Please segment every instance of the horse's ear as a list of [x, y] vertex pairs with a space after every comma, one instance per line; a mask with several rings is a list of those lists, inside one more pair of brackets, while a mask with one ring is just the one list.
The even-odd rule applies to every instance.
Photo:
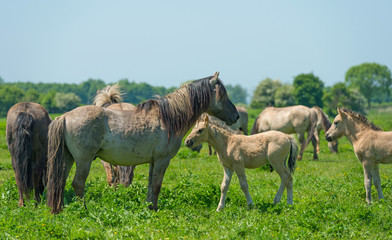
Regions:
[[207, 126], [209, 122], [209, 118], [208, 115], [205, 115], [204, 121]]
[[339, 106], [337, 109], [338, 113], [342, 118], [346, 118], [346, 116], [347, 118], [346, 113], [344, 113], [344, 110], [343, 112]]
[[213, 87], [217, 82], [219, 74], [219, 72], [215, 72], [214, 76], [211, 78], [210, 83]]

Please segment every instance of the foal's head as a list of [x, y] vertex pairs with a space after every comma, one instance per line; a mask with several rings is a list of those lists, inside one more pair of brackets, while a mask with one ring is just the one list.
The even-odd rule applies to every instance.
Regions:
[[337, 108], [338, 114], [335, 118], [332, 125], [331, 126], [328, 130], [325, 135], [326, 140], [330, 142], [339, 138], [343, 136], [345, 133], [347, 125], [346, 123], [348, 120], [347, 121], [348, 116], [344, 111], [339, 108]]
[[206, 142], [208, 139], [208, 133], [207, 128], [209, 123], [209, 119], [208, 115], [205, 115], [204, 120], [199, 120], [191, 132], [185, 140], [185, 145], [190, 148], [200, 145], [202, 142]]

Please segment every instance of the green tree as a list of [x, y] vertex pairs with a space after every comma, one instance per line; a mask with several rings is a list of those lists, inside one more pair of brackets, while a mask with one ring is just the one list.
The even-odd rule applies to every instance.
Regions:
[[348, 108], [361, 113], [365, 113], [366, 98], [360, 93], [358, 89], [354, 88], [349, 88], [343, 83], [337, 83], [331, 87], [333, 88], [326, 88], [324, 93], [323, 100], [324, 104], [327, 114], [332, 115], [337, 115], [337, 107], [343, 107]]
[[5, 85], [5, 84], [0, 86], [0, 114], [1, 116], [5, 116], [10, 108], [15, 104], [22, 101], [23, 97], [24, 99], [25, 92], [21, 89], [15, 86]]
[[31, 88], [27, 90], [23, 99], [23, 101], [27, 102], [31, 102], [40, 103], [40, 95], [38, 91], [35, 89]]
[[295, 105], [295, 100], [293, 94], [293, 86], [288, 84], [284, 84], [276, 90], [274, 100], [275, 98], [275, 106], [278, 107], [283, 107]]
[[[83, 82], [79, 85], [79, 89], [78, 94], [84, 104], [91, 104], [97, 92], [97, 90], [101, 89], [106, 86], [106, 83], [103, 81], [99, 79], [87, 79], [89, 80]], [[67, 92], [65, 91], [57, 91], [60, 92]]]
[[241, 103], [246, 104], [247, 102], [247, 93], [246, 89], [242, 88], [239, 84], [237, 84], [233, 86], [229, 84], [228, 84], [225, 86], [229, 97], [234, 104], [238, 104]]
[[40, 100], [42, 106], [50, 113], [59, 113], [59, 111], [57, 107], [55, 99], [57, 92], [54, 90], [51, 91], [41, 96], [42, 97], [41, 102]]
[[55, 103], [57, 108], [60, 112], [64, 112], [69, 111], [81, 105], [81, 101], [80, 97], [73, 93], [61, 93], [57, 92], [55, 96]]
[[281, 81], [277, 80], [273, 80], [270, 78], [265, 78], [267, 79], [262, 80], [256, 88], [253, 95], [250, 106], [253, 108], [260, 108], [270, 106], [274, 106], [275, 104], [275, 93], [278, 88], [282, 86], [282, 85]]
[[345, 82], [349, 85], [347, 86], [358, 88], [359, 90], [367, 100], [368, 107], [372, 106], [371, 105], [371, 101], [376, 94], [382, 93], [387, 95], [387, 99], [390, 100], [390, 88], [392, 84], [392, 80], [391, 73], [387, 66], [374, 63], [363, 63], [349, 68], [345, 75]]
[[301, 74], [297, 75], [294, 79], [293, 86], [294, 89], [293, 93], [296, 104], [304, 105], [310, 107], [316, 106], [323, 107], [323, 100], [322, 102], [324, 84], [319, 78], [312, 73], [307, 74]]
[[3, 84], [5, 82], [3, 78], [1, 76], [0, 78], [0, 84]]

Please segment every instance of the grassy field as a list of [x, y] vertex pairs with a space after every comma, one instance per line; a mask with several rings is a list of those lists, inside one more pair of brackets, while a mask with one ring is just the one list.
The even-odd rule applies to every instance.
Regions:
[[[302, 161], [298, 162], [294, 178], [294, 206], [285, 204], [286, 192], [282, 198], [283, 202], [273, 206], [273, 199], [281, 181], [275, 172], [269, 172], [269, 167], [246, 171], [251, 195], [255, 204], [254, 209], [248, 209], [244, 195], [239, 186], [238, 179], [234, 177], [229, 190], [226, 207], [223, 212], [216, 212], [220, 194], [220, 186], [223, 175], [222, 167], [215, 156], [208, 156], [206, 146], [199, 155], [182, 146], [178, 154], [171, 162], [165, 176], [159, 200], [159, 211], [149, 211], [145, 201], [147, 191], [148, 165], [141, 165], [136, 168], [134, 183], [128, 188], [120, 187], [116, 189], [107, 186], [103, 167], [99, 161], [94, 161], [87, 183], [85, 201], [88, 209], [86, 210], [82, 201], [76, 199], [71, 185], [72, 176], [68, 178], [64, 211], [58, 215], [51, 215], [45, 204], [46, 199], [35, 208], [33, 201], [27, 203], [26, 207], [18, 209], [18, 194], [10, 159], [5, 140], [5, 119], [0, 119], [0, 239], [184, 239], [392, 239], [392, 165], [380, 165], [380, 173], [385, 200], [378, 201], [376, 192], [373, 186], [373, 205], [366, 206], [362, 167], [354, 154], [350, 143], [344, 138], [339, 141], [339, 154], [331, 154], [322, 135], [319, 161], [312, 161], [312, 147], [308, 147]], [[370, 111], [369, 119], [386, 130], [392, 130], [392, 122], [391, 113], [380, 111]], [[259, 111], [251, 109], [249, 131]]]

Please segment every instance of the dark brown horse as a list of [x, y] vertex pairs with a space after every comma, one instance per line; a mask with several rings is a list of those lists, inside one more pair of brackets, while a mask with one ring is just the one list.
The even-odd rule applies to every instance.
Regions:
[[24, 197], [28, 198], [33, 189], [35, 193], [35, 200], [39, 203], [46, 184], [47, 146], [47, 137], [48, 127], [52, 120], [45, 109], [39, 104], [28, 102], [19, 103], [10, 108], [7, 115], [6, 133], [8, 148], [12, 158], [12, 165], [15, 172], [15, 178], [17, 183], [19, 194], [19, 206], [24, 206]]
[[147, 201], [152, 202], [151, 209], [157, 209], [158, 198], [165, 172], [171, 160], [179, 150], [183, 138], [199, 117], [205, 112], [217, 117], [229, 124], [235, 123], [239, 116], [235, 107], [228, 97], [224, 85], [218, 78], [218, 72], [215, 75], [188, 83], [177, 90], [163, 97], [148, 100], [138, 105], [136, 110], [124, 111], [119, 111], [93, 106], [86, 106], [77, 108], [57, 118], [52, 123], [49, 128], [48, 157], [48, 204], [52, 209], [52, 213], [59, 213], [63, 206], [64, 190], [67, 177], [74, 162], [76, 163], [76, 173], [72, 184], [78, 197], [82, 198], [84, 194], [85, 183], [93, 160], [98, 157], [109, 163], [117, 165], [135, 165], [149, 163], [150, 167], [149, 173]]
[[[93, 105], [97, 106], [115, 110], [133, 110], [137, 108], [133, 105], [128, 103], [123, 103], [122, 93], [117, 83], [111, 86], [107, 86], [101, 90], [98, 90], [93, 102]], [[125, 166], [113, 165], [102, 160], [101, 161], [107, 174], [107, 181], [110, 186], [116, 186], [120, 183], [124, 185], [124, 187], [128, 187], [133, 181], [135, 165], [129, 166]]]

